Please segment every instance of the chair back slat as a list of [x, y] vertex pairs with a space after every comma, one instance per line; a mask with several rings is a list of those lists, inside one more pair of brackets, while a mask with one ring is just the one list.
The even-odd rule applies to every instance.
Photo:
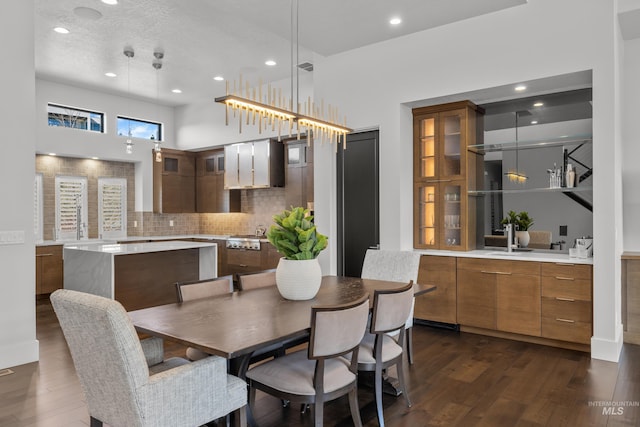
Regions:
[[241, 274], [238, 275], [238, 287], [241, 291], [259, 288], [276, 285], [276, 269], [271, 269], [253, 273]]
[[414, 295], [413, 294], [413, 283], [411, 280], [408, 285], [402, 288], [395, 290], [386, 290], [384, 291], [376, 290], [374, 295], [373, 312], [370, 331], [373, 333], [382, 333], [394, 331], [404, 327], [412, 309]]
[[347, 353], [359, 346], [365, 332], [369, 313], [368, 294], [353, 302], [342, 306], [324, 307], [312, 307], [311, 331], [308, 355], [310, 359], [330, 357]]
[[233, 284], [232, 275], [212, 279], [187, 282], [178, 282], [176, 285], [178, 296], [178, 301], [180, 302], [226, 294], [233, 292]]
[[371, 279], [386, 280], [402, 282], [417, 281], [421, 254], [419, 252], [405, 251], [395, 251], [370, 249], [366, 252], [361, 275], [362, 278]]

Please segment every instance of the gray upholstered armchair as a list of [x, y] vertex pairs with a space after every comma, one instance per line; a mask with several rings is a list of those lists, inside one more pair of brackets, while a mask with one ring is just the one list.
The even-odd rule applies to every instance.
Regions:
[[69, 347], [80, 382], [85, 394], [92, 426], [100, 426], [103, 422], [115, 427], [150, 426], [198, 426], [236, 411], [242, 425], [246, 425], [246, 382], [227, 374], [226, 359], [214, 356], [192, 363], [180, 358], [173, 358], [163, 361], [162, 340], [156, 338], [140, 341], [126, 311], [117, 301], [89, 294], [67, 290], [58, 290], [51, 295], [51, 300]]

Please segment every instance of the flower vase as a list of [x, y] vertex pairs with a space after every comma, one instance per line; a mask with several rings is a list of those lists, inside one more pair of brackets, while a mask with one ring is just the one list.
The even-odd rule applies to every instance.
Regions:
[[317, 258], [308, 260], [291, 260], [284, 258], [280, 258], [276, 271], [276, 282], [278, 290], [283, 298], [291, 300], [306, 300], [313, 299], [318, 292], [321, 284], [322, 276], [321, 269]]

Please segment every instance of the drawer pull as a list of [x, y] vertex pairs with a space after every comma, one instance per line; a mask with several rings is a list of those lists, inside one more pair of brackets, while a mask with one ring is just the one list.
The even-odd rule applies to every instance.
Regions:
[[565, 277], [559, 276], [555, 276], [556, 279], [559, 280], [574, 281], [575, 279], [576, 278], [570, 277]]
[[36, 257], [42, 257], [49, 256], [53, 256], [53, 254], [49, 253], [47, 254], [37, 254]]
[[574, 266], [577, 264], [571, 263], [555, 263], [556, 265], [567, 266]]
[[558, 318], [556, 318], [556, 322], [557, 321], [568, 323], [575, 323], [575, 321], [573, 320]]
[[244, 264], [239, 264], [239, 266], [245, 268], [243, 267], [248, 267], [248, 265]]
[[575, 302], [575, 299], [570, 298], [556, 297], [555, 299], [559, 301]]
[[481, 273], [488, 274], [508, 275], [509, 275], [513, 274], [509, 272], [491, 271], [486, 271], [482, 270]]

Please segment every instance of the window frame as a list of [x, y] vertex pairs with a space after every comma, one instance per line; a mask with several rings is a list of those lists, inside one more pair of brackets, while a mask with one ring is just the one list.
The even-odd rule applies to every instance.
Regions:
[[[126, 178], [104, 177], [102, 178], [98, 178], [98, 227], [99, 237], [102, 239], [110, 239], [127, 237], [127, 182]], [[120, 230], [111, 231], [113, 230], [105, 231], [104, 228], [105, 220], [104, 203], [104, 189], [106, 185], [118, 185], [121, 187], [120, 208]]]
[[75, 219], [73, 229], [63, 231], [61, 224], [61, 183], [65, 182], [70, 183], [80, 183], [81, 222], [82, 232], [81, 240], [88, 239], [88, 187], [88, 180], [86, 176], [72, 176], [60, 175], [55, 177], [55, 199], [56, 203], [55, 214], [55, 232], [54, 240], [67, 241], [77, 241], [77, 235], [78, 225]]
[[[116, 131], [118, 136], [128, 138], [128, 137], [142, 140], [147, 141], [156, 142], [160, 142], [160, 143], [164, 141], [164, 127], [163, 123], [159, 122], [155, 122], [150, 120], [141, 119], [128, 116], [120, 115], [116, 115]], [[130, 135], [122, 133], [120, 133], [120, 125], [121, 121], [125, 121], [124, 126], [127, 126], [126, 121], [132, 122], [131, 124], [132, 128], [134, 123], [135, 122], [146, 125], [152, 125], [157, 126], [158, 139], [150, 137], [146, 138], [145, 137], [135, 136], [135, 134]]]
[[[103, 112], [69, 106], [53, 103], [47, 103], [47, 122], [49, 127], [55, 127], [79, 130], [100, 133], [106, 133], [105, 118], [105, 113]], [[71, 121], [67, 123], [63, 117], [60, 125], [51, 124], [52, 114], [58, 114], [51, 109], [60, 109], [69, 111], [71, 113], [87, 113], [83, 116], [77, 115], [86, 119], [86, 123], [85, 127], [78, 127], [72, 125]], [[91, 123], [94, 115], [99, 117], [99, 129], [92, 129]], [[72, 114], [66, 114], [68, 117], [72, 117]], [[65, 115], [62, 111], [60, 114]]]

